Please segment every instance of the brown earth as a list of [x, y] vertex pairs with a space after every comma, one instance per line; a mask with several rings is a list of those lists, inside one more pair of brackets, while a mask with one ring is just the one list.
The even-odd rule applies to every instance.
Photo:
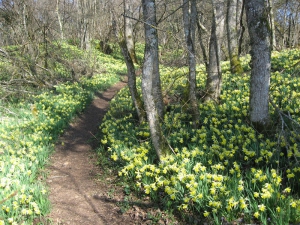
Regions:
[[[117, 177], [113, 174], [107, 174], [97, 165], [97, 154], [94, 150], [99, 142], [95, 137], [102, 119], [106, 112], [109, 106], [109, 102], [119, 90], [125, 86], [126, 82], [120, 82], [101, 94], [98, 94], [92, 103], [69, 127], [59, 140], [52, 155], [50, 165], [47, 169], [49, 174], [46, 181], [49, 188], [49, 197], [51, 204], [51, 211], [47, 219], [49, 224], [62, 225], [70, 224], [73, 225], [80, 225], [127, 224], [170, 224], [168, 219], [158, 208], [153, 208], [151, 203], [143, 202], [135, 202], [123, 193], [125, 189], [115, 184]], [[159, 214], [160, 218], [153, 220], [153, 216], [149, 217], [149, 211], [152, 215]], [[126, 208], [126, 213], [121, 213], [122, 204]]]
[[51, 212], [49, 216], [54, 224], [64, 224], [81, 225], [85, 224], [89, 225], [94, 224], [120, 224], [125, 221], [131, 219], [118, 213], [118, 209], [114, 204], [102, 201], [100, 196], [105, 196], [108, 189], [105, 183], [96, 182], [96, 175], [101, 173], [100, 168], [96, 166], [96, 153], [92, 151], [97, 141], [94, 137], [101, 121], [109, 106], [109, 100], [112, 99], [116, 92], [127, 84], [120, 82], [95, 98], [91, 105], [70, 125], [55, 147], [55, 151], [51, 158], [51, 162], [49, 168], [49, 174], [47, 179], [47, 183], [49, 187], [50, 194], [49, 198], [52, 206]]

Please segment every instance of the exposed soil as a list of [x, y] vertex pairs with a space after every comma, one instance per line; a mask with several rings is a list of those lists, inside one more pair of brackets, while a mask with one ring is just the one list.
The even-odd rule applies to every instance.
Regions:
[[133, 224], [178, 224], [175, 222], [170, 223], [169, 217], [161, 211], [146, 199], [138, 199], [128, 195], [124, 191], [125, 188], [116, 183], [118, 179], [115, 173], [109, 173], [114, 170], [103, 171], [98, 164], [97, 154], [95, 150], [99, 144], [99, 140], [95, 137], [99, 129], [100, 123], [109, 107], [109, 102], [119, 90], [125, 86], [127, 82], [120, 82], [115, 85], [104, 92], [96, 95], [96, 97], [83, 113], [71, 123], [69, 127], [60, 138], [55, 147], [55, 151], [51, 157], [49, 167], [47, 168], [48, 174], [46, 182], [49, 188], [49, 197], [51, 204], [51, 211], [47, 218], [46, 224], [63, 225], [104, 225], [124, 224], [128, 225]]
[[101, 94], [98, 94], [90, 106], [72, 123], [58, 142], [55, 148], [55, 151], [51, 158], [51, 162], [48, 169], [49, 173], [47, 180], [50, 193], [50, 200], [52, 207], [49, 217], [53, 224], [91, 225], [92, 224], [132, 224], [132, 219], [128, 214], [119, 214], [119, 209], [115, 203], [106, 201], [107, 194], [111, 187], [104, 182], [97, 181], [101, 172], [99, 166], [96, 166], [97, 159], [95, 151], [92, 150], [97, 144], [96, 134], [102, 119], [106, 112], [109, 106], [109, 102], [120, 89], [127, 84], [124, 82], [120, 82]]

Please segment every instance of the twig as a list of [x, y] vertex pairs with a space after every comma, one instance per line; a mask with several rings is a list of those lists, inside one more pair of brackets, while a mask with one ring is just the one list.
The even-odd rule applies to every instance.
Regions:
[[59, 178], [68, 177], [70, 175], [67, 175], [63, 176], [55, 176], [51, 177], [51, 179], [54, 178]]
[[89, 132], [97, 141], [101, 141], [90, 131]]
[[0, 205], [7, 201], [8, 200], [16, 195], [17, 195], [18, 191], [16, 191], [11, 194], [6, 198], [0, 201]]
[[168, 145], [168, 146], [171, 150], [176, 157], [176, 154], [174, 150], [169, 143], [165, 137], [165, 140]]
[[4, 109], [9, 113], [14, 115], [18, 115], [17, 114], [2, 106], [0, 106], [0, 107]]
[[[269, 98], [269, 101], [271, 104], [275, 109], [278, 113], [280, 117], [281, 121], [281, 132], [280, 132], [283, 137], [284, 138], [287, 145], [286, 148], [288, 149], [290, 148], [290, 144], [289, 146], [287, 138], [284, 134], [284, 127], [286, 127], [291, 133], [291, 130], [286, 122], [284, 121], [283, 116], [285, 116], [286, 117], [296, 125], [299, 127], [300, 127], [300, 124], [292, 118], [291, 117], [290, 115], [286, 115], [280, 108], [276, 106], [274, 102], [273, 102], [271, 98]], [[294, 154], [294, 158], [297, 164], [299, 164], [299, 162], [296, 156]], [[277, 143], [279, 144], [279, 137]]]
[[0, 48], [0, 52], [5, 56], [8, 56], [8, 53], [4, 50]]

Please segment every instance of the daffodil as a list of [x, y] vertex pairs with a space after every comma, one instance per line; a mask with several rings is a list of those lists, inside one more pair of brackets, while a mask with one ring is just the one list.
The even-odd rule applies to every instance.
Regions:
[[256, 212], [252, 215], [256, 218], [258, 218], [260, 216], [259, 212]]
[[263, 212], [266, 210], [266, 206], [263, 204], [259, 205], [258, 206], [259, 210]]
[[204, 217], [208, 217], [210, 213], [207, 211], [206, 210], [203, 214]]

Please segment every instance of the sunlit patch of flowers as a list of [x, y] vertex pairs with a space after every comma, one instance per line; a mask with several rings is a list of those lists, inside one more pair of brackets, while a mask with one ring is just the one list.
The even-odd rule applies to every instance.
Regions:
[[33, 96], [34, 102], [30, 104], [25, 101], [15, 105], [8, 105], [4, 107], [8, 110], [0, 113], [1, 117], [0, 124], [0, 224], [33, 224], [33, 219], [46, 214], [49, 210], [49, 203], [47, 199], [47, 190], [38, 179], [40, 175], [39, 169], [43, 167], [48, 159], [49, 153], [53, 150], [54, 144], [58, 137], [62, 132], [72, 117], [83, 110], [87, 104], [91, 101], [95, 91], [102, 91], [119, 80], [117, 73], [125, 73], [124, 63], [110, 58], [113, 62], [111, 68], [109, 65], [109, 57], [94, 56], [106, 67], [106, 73], [96, 74], [91, 78], [82, 78], [79, 82], [56, 85], [55, 90], [43, 93], [37, 96]]
[[[199, 120], [201, 125], [198, 129], [194, 129], [191, 122], [191, 116], [181, 104], [187, 82], [186, 78], [187, 68], [172, 68], [162, 67], [161, 71], [164, 90], [168, 90], [171, 95], [179, 96], [179, 100], [170, 106], [171, 110], [166, 113], [162, 123], [164, 134], [173, 150], [168, 156], [163, 157], [160, 163], [156, 164], [155, 151], [152, 149], [148, 125], [144, 123], [139, 125], [128, 90], [124, 89], [112, 103], [103, 123], [100, 127], [102, 135], [101, 143], [108, 148], [111, 153], [111, 159], [122, 164], [119, 175], [134, 180], [136, 188], [155, 199], [159, 199], [167, 206], [175, 208], [183, 212], [192, 212], [196, 215], [201, 215], [208, 221], [219, 223], [223, 220], [230, 221], [235, 221], [243, 217], [244, 222], [259, 221], [266, 224], [268, 220], [275, 224], [279, 221], [284, 224], [300, 221], [300, 204], [298, 191], [300, 175], [299, 155], [300, 133], [299, 126], [300, 118], [299, 109], [300, 77], [286, 72], [282, 73], [278, 72], [275, 64], [271, 80], [271, 98], [277, 106], [288, 114], [294, 122], [286, 121], [290, 126], [284, 130], [274, 128], [274, 135], [259, 134], [248, 124], [249, 98], [249, 86], [250, 76], [246, 73], [240, 76], [229, 74], [228, 69], [228, 63], [224, 63], [223, 83], [221, 96], [222, 102], [218, 105], [211, 103], [200, 103], [199, 107], [201, 114]], [[204, 66], [199, 66], [197, 79], [199, 89], [204, 88], [206, 78]], [[299, 60], [299, 49], [286, 53], [290, 59]], [[245, 71], [249, 70], [248, 63], [250, 59], [247, 55], [242, 62]], [[279, 120], [275, 109], [270, 106], [272, 119]], [[280, 57], [274, 53], [273, 58], [273, 64], [277, 63], [276, 57]], [[283, 57], [285, 64], [289, 66], [289, 60]]]

